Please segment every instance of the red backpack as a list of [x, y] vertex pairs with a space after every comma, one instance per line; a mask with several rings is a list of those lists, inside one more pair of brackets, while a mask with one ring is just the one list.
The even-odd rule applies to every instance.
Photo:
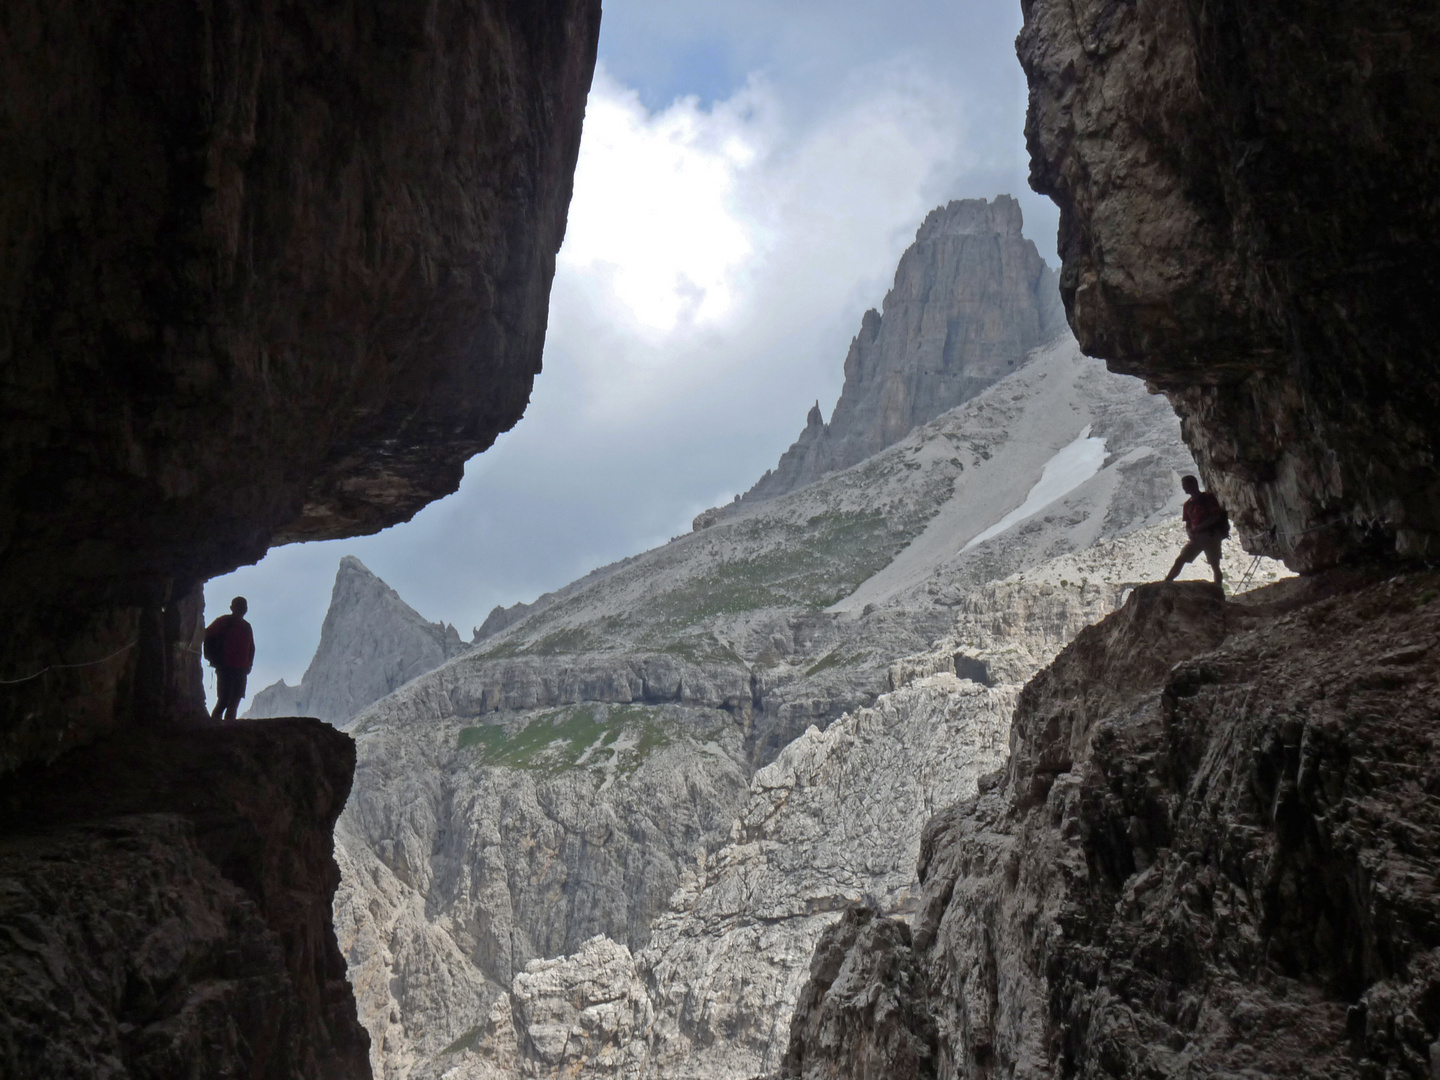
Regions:
[[212, 632], [207, 632], [203, 642], [202, 651], [204, 660], [214, 667], [220, 666], [224, 653], [225, 645], [230, 627], [229, 616], [224, 618], [224, 625], [218, 628], [212, 628]]

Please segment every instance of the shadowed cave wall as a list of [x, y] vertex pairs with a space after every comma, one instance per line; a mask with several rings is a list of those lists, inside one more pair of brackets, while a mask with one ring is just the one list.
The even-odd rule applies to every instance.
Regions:
[[105, 726], [195, 708], [199, 665], [177, 648], [189, 644], [203, 580], [260, 558], [271, 543], [365, 534], [406, 519], [459, 484], [464, 462], [520, 418], [540, 362], [555, 252], [561, 243], [598, 29], [598, 3], [577, 1], [394, 4], [356, 1], [320, 4], [19, 2], [0, 15], [0, 139], [4, 197], [0, 206], [0, 612], [8, 629], [0, 648], [0, 679], [125, 652], [110, 662], [9, 685], [0, 697], [0, 768], [54, 752]]
[[8, 1076], [363, 1075], [369, 1071], [328, 909], [337, 880], [329, 832], [348, 792], [354, 751], [348, 738], [305, 720], [205, 729], [197, 642], [203, 581], [261, 557], [272, 543], [361, 535], [401, 521], [458, 486], [464, 463], [520, 418], [540, 363], [556, 251], [562, 240], [600, 21], [597, 0], [332, 0], [324, 2], [17, 0], [0, 11], [0, 621], [0, 938], [0, 1071]]
[[1060, 206], [1061, 289], [1071, 323], [1085, 351], [1165, 392], [1181, 415], [1187, 442], [1236, 519], [1251, 550], [1279, 556], [1302, 571], [1354, 559], [1433, 558], [1440, 543], [1440, 468], [1435, 457], [1440, 374], [1432, 311], [1440, 277], [1440, 201], [1435, 180], [1440, 164], [1440, 12], [1431, 4], [1360, 1], [1287, 3], [1097, 0], [1075, 4], [1028, 0], [1017, 49], [1031, 88], [1026, 130], [1032, 185]]

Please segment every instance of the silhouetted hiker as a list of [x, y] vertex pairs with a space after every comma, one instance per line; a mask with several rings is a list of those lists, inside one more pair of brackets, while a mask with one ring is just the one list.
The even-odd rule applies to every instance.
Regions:
[[231, 614], [222, 616], [213, 621], [205, 631], [203, 654], [217, 671], [217, 702], [211, 714], [212, 720], [219, 720], [223, 712], [225, 720], [235, 721], [239, 703], [245, 695], [247, 676], [253, 664], [255, 649], [252, 629], [243, 616], [249, 610], [245, 597], [235, 597], [231, 604]]
[[1167, 582], [1174, 580], [1185, 566], [1203, 551], [1213, 570], [1215, 584], [1221, 584], [1221, 542], [1229, 535], [1230, 527], [1227, 514], [1213, 493], [1201, 491], [1197, 479], [1192, 475], [1185, 475], [1181, 481], [1183, 490], [1190, 496], [1183, 505], [1182, 515], [1189, 538], [1166, 577]]

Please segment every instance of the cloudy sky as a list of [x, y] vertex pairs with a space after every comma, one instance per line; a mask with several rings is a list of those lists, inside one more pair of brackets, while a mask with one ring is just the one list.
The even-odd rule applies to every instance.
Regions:
[[276, 548], [260, 563], [208, 583], [207, 619], [224, 611], [235, 593], [247, 595], [259, 647], [250, 693], [282, 677], [296, 684], [314, 652], [339, 557], [354, 553], [428, 619], [453, 622], [466, 640], [494, 605], [528, 601], [595, 568], [688, 531], [693, 515], [748, 488], [796, 438], [815, 399], [828, 416], [841, 388], [843, 356], [866, 308], [879, 307], [899, 258], [928, 209], [954, 198], [1015, 194], [1042, 255], [1055, 265], [1056, 210], [1028, 189], [1023, 134], [1025, 87], [1012, 45], [1020, 23], [1018, 0], [730, 0], [723, 4], [670, 0], [607, 0], [566, 237], [554, 283], [544, 364], [524, 420], [468, 465], [460, 491], [378, 536]]

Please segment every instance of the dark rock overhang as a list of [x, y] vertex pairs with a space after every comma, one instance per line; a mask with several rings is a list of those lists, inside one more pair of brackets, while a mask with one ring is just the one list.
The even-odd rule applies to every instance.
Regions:
[[594, 0], [491, 0], [483, 3], [200, 5], [176, 2], [55, 4], [9, 3], [0, 35], [0, 252], [0, 612], [11, 632], [0, 649], [0, 680], [46, 674], [0, 690], [0, 769], [71, 744], [74, 725], [87, 730], [135, 712], [172, 712], [198, 691], [198, 661], [184, 651], [197, 614], [184, 601], [205, 579], [261, 557], [271, 543], [360, 535], [398, 522], [457, 487], [466, 461], [519, 419], [540, 364], [555, 255], [563, 236], [586, 96], [595, 60], [600, 5]]
[[1432, 5], [1355, 2], [1297, 4], [1150, 0], [1073, 5], [1030, 0], [1017, 48], [1031, 87], [1026, 129], [1034, 187], [1059, 204], [1063, 295], [1072, 327], [1085, 350], [1166, 393], [1183, 419], [1185, 435], [1207, 479], [1218, 487], [1250, 550], [1279, 556], [1302, 571], [1358, 558], [1432, 558], [1440, 547], [1440, 472], [1435, 441], [1440, 405], [1440, 355], [1429, 323], [1440, 278], [1440, 201], [1435, 196], [1440, 139], [1440, 16]]

